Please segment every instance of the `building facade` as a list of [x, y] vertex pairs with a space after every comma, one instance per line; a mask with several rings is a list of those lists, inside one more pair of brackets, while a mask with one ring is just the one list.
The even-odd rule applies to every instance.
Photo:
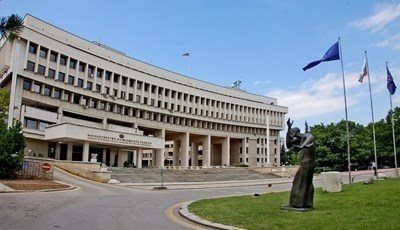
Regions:
[[201, 166], [205, 167], [234, 165], [242, 163], [254, 167], [280, 165], [279, 132], [284, 129], [284, 118], [287, 111], [287, 107], [277, 105], [277, 99], [253, 94], [237, 89], [215, 85], [185, 76], [130, 58], [121, 52], [95, 42], [86, 40], [47, 23], [27, 14], [24, 20], [24, 28], [18, 37], [12, 41], [0, 40], [0, 86], [9, 90], [11, 98], [8, 122], [10, 126], [15, 119], [21, 121], [27, 142], [26, 155], [44, 156], [61, 160], [86, 161], [96, 160], [111, 166], [122, 166], [125, 162], [140, 167], [153, 167], [176, 166], [182, 167]]

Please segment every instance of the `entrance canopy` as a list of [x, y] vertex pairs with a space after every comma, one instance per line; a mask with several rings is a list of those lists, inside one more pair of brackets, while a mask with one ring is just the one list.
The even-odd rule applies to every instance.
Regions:
[[122, 147], [138, 147], [146, 149], [163, 149], [165, 144], [164, 138], [159, 138], [116, 131], [84, 126], [83, 125], [66, 123], [62, 123], [54, 125], [45, 128], [45, 140], [62, 142], [81, 141], [94, 143], [111, 146]]

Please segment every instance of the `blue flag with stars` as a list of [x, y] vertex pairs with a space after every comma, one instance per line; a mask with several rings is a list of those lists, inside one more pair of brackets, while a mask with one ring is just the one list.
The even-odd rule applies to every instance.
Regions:
[[387, 88], [390, 94], [392, 95], [394, 94], [396, 90], [396, 86], [393, 80], [393, 78], [387, 66]]
[[316, 61], [311, 62], [306, 66], [303, 69], [303, 71], [305, 71], [321, 63], [322, 62], [324, 62], [338, 60], [340, 59], [339, 50], [339, 42], [336, 42], [335, 44], [331, 46], [321, 59]]

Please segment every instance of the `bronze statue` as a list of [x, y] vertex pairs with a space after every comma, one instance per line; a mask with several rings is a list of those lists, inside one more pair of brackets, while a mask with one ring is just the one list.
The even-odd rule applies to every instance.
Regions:
[[316, 149], [313, 135], [307, 131], [307, 133], [300, 133], [300, 129], [296, 127], [292, 128], [293, 122], [294, 121], [290, 122], [290, 117], [287, 122], [288, 130], [286, 136], [286, 144], [287, 148], [296, 151], [301, 155], [301, 159], [300, 166], [296, 174], [292, 183], [292, 187], [290, 196], [290, 200], [288, 205], [282, 206], [283, 209], [290, 210], [300, 211], [311, 210], [313, 207], [313, 197], [314, 193], [313, 178], [315, 163], [315, 151]]

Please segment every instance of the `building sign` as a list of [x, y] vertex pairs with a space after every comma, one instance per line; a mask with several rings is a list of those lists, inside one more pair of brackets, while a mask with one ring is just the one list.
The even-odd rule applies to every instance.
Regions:
[[122, 134], [118, 136], [120, 137], [114, 137], [102, 135], [91, 134], [87, 134], [87, 138], [88, 140], [104, 142], [112, 143], [117, 144], [122, 144], [134, 146], [149, 147], [151, 147], [151, 142], [148, 141], [136, 140], [124, 138], [124, 135]]

